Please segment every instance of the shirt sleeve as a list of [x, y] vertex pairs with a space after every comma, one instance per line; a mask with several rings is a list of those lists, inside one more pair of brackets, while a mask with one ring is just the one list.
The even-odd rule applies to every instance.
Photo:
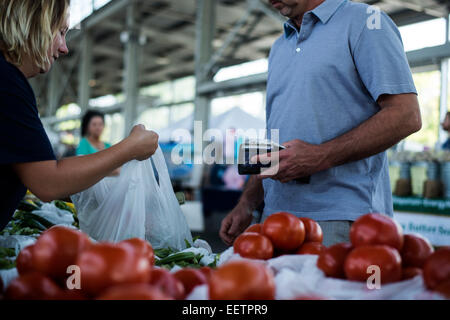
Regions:
[[53, 149], [39, 117], [36, 107], [27, 99], [16, 94], [0, 91], [0, 153], [1, 151], [0, 164], [4, 165], [8, 164], [30, 162], [50, 160], [56, 160]]
[[362, 81], [374, 100], [377, 101], [381, 94], [390, 94], [417, 93], [404, 49], [400, 33], [394, 22], [383, 12], [381, 12], [380, 23], [380, 28], [375, 28], [371, 29], [368, 25], [364, 26], [354, 50], [354, 58], [355, 64]]
[[76, 150], [76, 155], [78, 156], [82, 155], [86, 155], [90, 154], [89, 147], [87, 142], [85, 138], [82, 138]]

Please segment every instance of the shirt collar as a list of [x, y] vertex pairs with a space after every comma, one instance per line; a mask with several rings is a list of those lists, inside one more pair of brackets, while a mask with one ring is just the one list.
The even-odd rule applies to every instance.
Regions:
[[[326, 24], [336, 12], [341, 5], [348, 0], [325, 0], [324, 2], [311, 11], [316, 17], [320, 19], [323, 24]], [[284, 32], [287, 39], [290, 36], [292, 32], [296, 31], [297, 29], [293, 21], [290, 19], [284, 23]], [[307, 12], [305, 15], [309, 13]]]
[[314, 9], [312, 11], [321, 21], [325, 25], [336, 12], [341, 5], [342, 4], [348, 0], [325, 0], [324, 2]]

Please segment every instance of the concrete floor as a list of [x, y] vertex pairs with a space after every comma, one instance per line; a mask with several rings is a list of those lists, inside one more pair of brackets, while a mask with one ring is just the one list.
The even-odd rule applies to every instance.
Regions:
[[198, 236], [209, 243], [214, 253], [221, 253], [229, 247], [219, 238], [219, 232], [222, 219], [226, 216], [228, 212], [223, 213], [215, 212], [210, 215], [204, 218], [204, 232], [192, 232], [192, 237]]

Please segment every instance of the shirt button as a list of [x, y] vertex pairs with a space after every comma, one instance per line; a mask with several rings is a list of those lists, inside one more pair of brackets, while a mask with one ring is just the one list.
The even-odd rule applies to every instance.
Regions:
[[298, 53], [302, 50], [300, 48], [296, 48], [296, 52]]

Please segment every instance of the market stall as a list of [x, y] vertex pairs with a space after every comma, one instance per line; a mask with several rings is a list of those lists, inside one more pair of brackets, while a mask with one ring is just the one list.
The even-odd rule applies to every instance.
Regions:
[[392, 152], [389, 154], [390, 162], [390, 169], [391, 187], [393, 191], [394, 218], [399, 222], [407, 233], [418, 233], [428, 238], [434, 246], [446, 246], [450, 244], [450, 195], [449, 154], [448, 152], [425, 151], [427, 152]]

